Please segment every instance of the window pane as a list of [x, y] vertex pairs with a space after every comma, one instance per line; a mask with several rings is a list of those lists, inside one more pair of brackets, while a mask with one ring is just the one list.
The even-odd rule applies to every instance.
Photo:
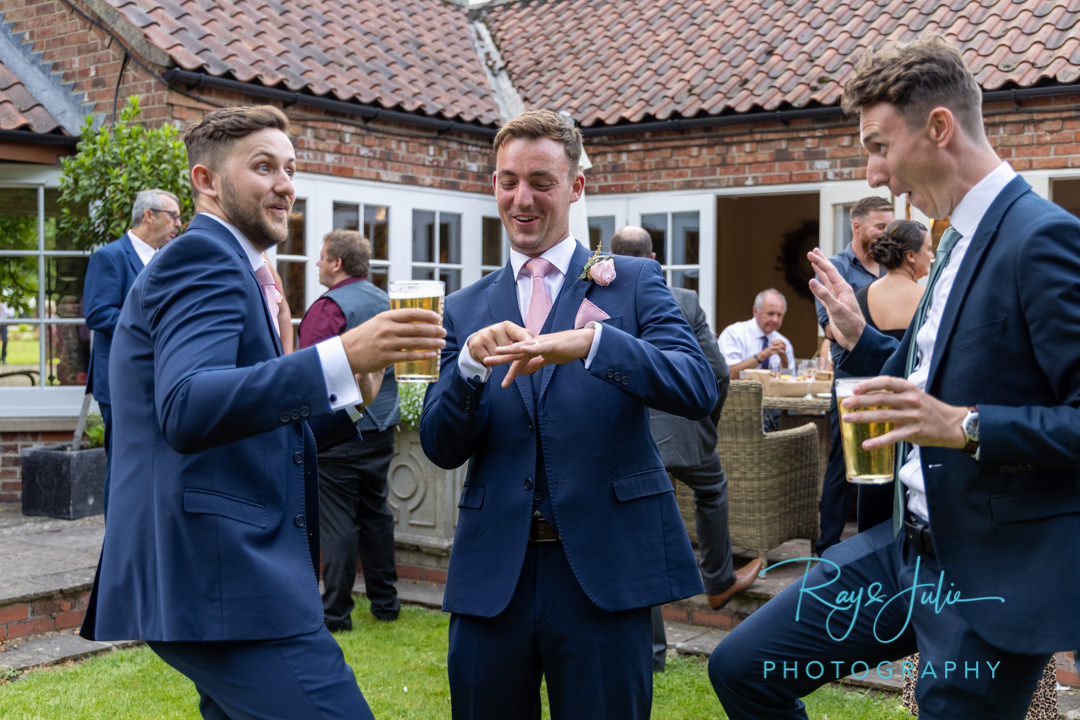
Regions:
[[500, 218], [496, 217], [482, 217], [482, 265], [504, 265], [503, 253], [502, 226]]
[[47, 374], [46, 385], [85, 385], [90, 346], [89, 330], [82, 324], [56, 324], [50, 323], [45, 325], [46, 331], [46, 370]]
[[[0, 252], [7, 250], [36, 250], [38, 246], [37, 211], [37, 190], [30, 188], [0, 188]], [[7, 279], [0, 275], [0, 285]]]
[[364, 234], [370, 242], [372, 247], [372, 259], [383, 260], [389, 260], [388, 245], [388, 224], [389, 208], [385, 206], [364, 206]]
[[445, 293], [448, 294], [461, 288], [461, 271], [454, 269], [442, 269], [439, 274], [439, 279], [445, 283]]
[[599, 243], [604, 251], [610, 251], [610, 241], [615, 232], [615, 220], [614, 216], [598, 216], [588, 218], [589, 236], [589, 249], [594, 250]]
[[333, 202], [333, 229], [359, 230], [359, 217], [360, 205], [353, 203]]
[[45, 216], [44, 229], [45, 248], [49, 250], [72, 250], [83, 249], [76, 248], [72, 238], [57, 237], [57, 224], [60, 216], [59, 201], [59, 191], [55, 189], [46, 189], [44, 193], [44, 212]]
[[641, 216], [642, 227], [647, 230], [652, 238], [653, 244], [653, 251], [656, 255], [656, 259], [662, 266], [668, 263], [666, 251], [666, 246], [667, 222], [668, 216], [664, 213], [650, 214]]
[[414, 267], [412, 271], [412, 279], [435, 279], [435, 269], [428, 267]]
[[[38, 317], [38, 291], [39, 287], [38, 270], [39, 257], [0, 257], [0, 294], [10, 313], [14, 313], [21, 317]], [[4, 220], [0, 216], [0, 223]]]
[[369, 280], [370, 282], [384, 291], [387, 291], [388, 287], [388, 276], [389, 274], [388, 267], [384, 266], [371, 266]]
[[[281, 254], [306, 256], [306, 199], [297, 199], [294, 203], [289, 218], [288, 234], [285, 243], [279, 246], [277, 252]], [[279, 273], [282, 271], [279, 266]]]
[[282, 292], [288, 303], [293, 318], [297, 319], [301, 317], [305, 311], [305, 293], [306, 289], [305, 262], [278, 259], [276, 266], [283, 285]]
[[40, 327], [36, 325], [7, 324], [6, 365], [0, 368], [0, 387], [25, 387], [42, 384], [39, 374], [40, 358]]
[[700, 288], [699, 271], [695, 270], [676, 270], [671, 272], [671, 285], [674, 287], [679, 287], [699, 292]]
[[[434, 262], [436, 258], [435, 245], [435, 213], [430, 211], [413, 210], [413, 219], [412, 262]], [[414, 275], [414, 279], [423, 279], [424, 276], [418, 276]]]
[[671, 264], [680, 265], [699, 264], [699, 221], [697, 212], [682, 212], [672, 214], [672, 235], [673, 235]]
[[453, 213], [439, 213], [439, 230], [440, 234], [439, 245], [440, 254], [439, 263], [456, 264], [461, 263], [461, 215]]
[[47, 317], [82, 318], [84, 313], [82, 307], [83, 283], [89, 260], [89, 257], [46, 257], [46, 289]]

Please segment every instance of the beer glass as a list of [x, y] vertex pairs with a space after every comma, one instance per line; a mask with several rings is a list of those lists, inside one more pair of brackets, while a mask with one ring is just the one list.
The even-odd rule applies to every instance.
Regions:
[[[411, 280], [389, 282], [389, 296], [391, 309], [411, 308], [419, 308], [433, 311], [439, 314], [441, 321], [445, 285], [443, 281], [429, 280]], [[439, 378], [440, 354], [437, 350], [435, 357], [430, 359], [402, 361], [394, 364], [395, 377], [398, 383], [422, 383], [433, 382]]]
[[[870, 378], [861, 377], [857, 378], [839, 378], [834, 382], [840, 419], [841, 439], [847, 480], [852, 483], [861, 484], [885, 484], [893, 479], [895, 446], [891, 445], [869, 451], [862, 449], [862, 442], [867, 439], [880, 436], [890, 431], [893, 427], [892, 423], [877, 422], [869, 423], [848, 423], [843, 421], [844, 414], [855, 410], [845, 410], [842, 404], [843, 399], [852, 396], [854, 386]], [[863, 409], [880, 409], [880, 405], [876, 407]]]

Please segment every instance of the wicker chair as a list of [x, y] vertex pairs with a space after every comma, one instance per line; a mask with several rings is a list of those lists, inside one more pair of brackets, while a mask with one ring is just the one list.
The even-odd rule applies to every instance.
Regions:
[[[762, 386], [757, 381], [732, 381], [719, 424], [718, 451], [728, 479], [729, 529], [733, 544], [760, 557], [765, 564], [768, 551], [791, 539], [806, 538], [813, 542], [818, 536], [820, 487], [818, 430], [811, 424], [765, 434], [762, 429]], [[676, 496], [692, 541], [696, 542], [692, 493], [682, 482], [675, 482]]]

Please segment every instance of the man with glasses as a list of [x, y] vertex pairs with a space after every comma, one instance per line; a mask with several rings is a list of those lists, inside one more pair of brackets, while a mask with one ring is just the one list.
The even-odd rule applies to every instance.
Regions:
[[87, 327], [93, 331], [91, 358], [87, 374], [86, 392], [91, 392], [98, 403], [105, 425], [105, 447], [108, 455], [111, 444], [111, 409], [108, 380], [109, 358], [112, 338], [124, 299], [135, 278], [157, 250], [174, 237], [182, 226], [178, 198], [172, 193], [158, 189], [148, 189], [137, 193], [132, 212], [132, 228], [119, 238], [96, 251], [91, 255], [84, 282], [83, 305]]

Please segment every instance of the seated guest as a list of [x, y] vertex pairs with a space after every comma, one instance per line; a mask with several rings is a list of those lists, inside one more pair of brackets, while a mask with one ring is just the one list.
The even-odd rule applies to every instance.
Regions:
[[720, 350], [730, 370], [732, 379], [738, 379], [742, 370], [758, 368], [777, 370], [781, 368], [795, 369], [795, 358], [792, 343], [778, 332], [787, 309], [786, 298], [776, 289], [768, 289], [761, 292], [754, 298], [753, 318], [729, 325], [721, 333], [718, 341]]
[[869, 251], [874, 260], [887, 271], [885, 275], [868, 285], [856, 289], [855, 296], [868, 324], [886, 334], [901, 339], [911, 321], [925, 288], [916, 281], [927, 275], [934, 256], [930, 234], [924, 225], [915, 221], [900, 219], [889, 224], [884, 234], [872, 242]]

